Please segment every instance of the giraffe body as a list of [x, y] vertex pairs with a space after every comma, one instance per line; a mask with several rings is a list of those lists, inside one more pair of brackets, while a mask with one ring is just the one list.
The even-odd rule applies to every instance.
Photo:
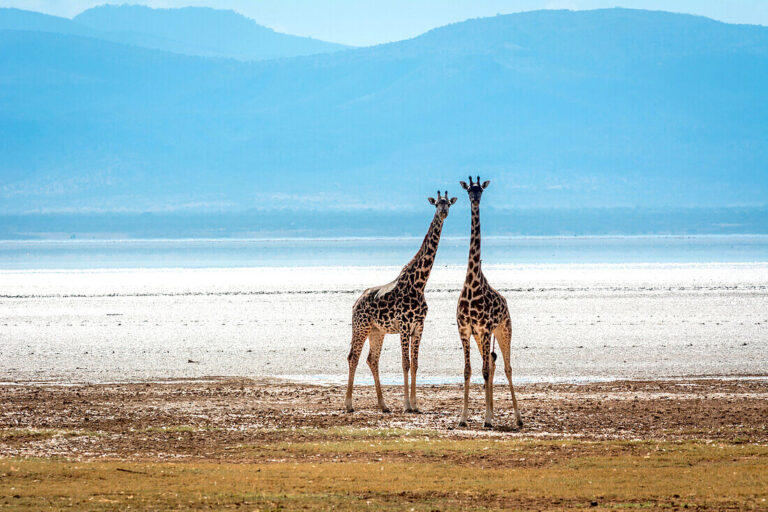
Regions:
[[[436, 212], [429, 229], [419, 250], [412, 260], [402, 269], [397, 279], [388, 284], [365, 290], [353, 306], [352, 325], [353, 334], [348, 358], [349, 366], [348, 384], [345, 405], [348, 412], [352, 412], [352, 393], [356, 368], [366, 339], [371, 340], [367, 362], [373, 374], [379, 408], [384, 412], [391, 412], [384, 401], [379, 379], [378, 365], [384, 336], [388, 334], [400, 334], [401, 351], [404, 382], [404, 411], [409, 412], [418, 412], [416, 400], [416, 375], [418, 367], [418, 351], [428, 307], [423, 293], [432, 268], [444, 221], [451, 205], [456, 202], [456, 198], [448, 199], [447, 192], [443, 198], [438, 191], [438, 199], [429, 198], [431, 204], [436, 205]], [[410, 393], [409, 388], [409, 371], [410, 375]]]
[[480, 183], [480, 177], [475, 184], [470, 176], [470, 186], [461, 181], [462, 187], [468, 191], [471, 204], [472, 220], [470, 247], [467, 272], [464, 285], [457, 305], [457, 325], [462, 344], [464, 356], [464, 400], [460, 426], [466, 426], [468, 414], [469, 383], [471, 375], [470, 352], [470, 341], [473, 336], [482, 355], [486, 411], [484, 425], [488, 427], [492, 426], [493, 410], [493, 383], [496, 355], [491, 346], [492, 336], [496, 338], [504, 360], [506, 376], [508, 380], [518, 427], [523, 425], [514, 391], [511, 375], [511, 317], [506, 299], [488, 283], [481, 269], [481, 247], [479, 205], [483, 190], [488, 186], [489, 182]]

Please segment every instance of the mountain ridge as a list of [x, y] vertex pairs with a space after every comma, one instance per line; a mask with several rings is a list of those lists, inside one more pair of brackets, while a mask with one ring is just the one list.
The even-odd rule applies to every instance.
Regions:
[[[0, 8], [0, 29], [6, 29], [51, 32], [90, 37], [110, 42], [180, 54], [206, 57], [231, 58], [247, 61], [291, 57], [344, 50], [349, 46], [277, 32], [233, 11], [208, 8], [156, 9], [140, 6], [117, 6], [105, 5], [86, 10], [71, 19], [13, 8]], [[193, 28], [204, 28], [207, 23], [203, 19], [218, 18], [218, 25], [206, 34], [206, 41]], [[156, 23], [152, 30], [142, 30], [141, 19], [151, 20], [156, 17]], [[228, 44], [215, 45], [216, 36], [229, 38]], [[124, 19], [134, 9], [143, 14], [135, 19]], [[175, 27], [175, 34], [168, 33], [168, 27]]]
[[[469, 173], [491, 177], [498, 194], [509, 207], [764, 206], [768, 191], [764, 170], [768, 161], [768, 108], [762, 100], [768, 79], [768, 28], [730, 25], [690, 16], [627, 10], [582, 11], [548, 11], [486, 18], [444, 27], [405, 41], [329, 54], [247, 63], [124, 50], [74, 38], [65, 43], [37, 35], [2, 35], [0, 59], [8, 87], [0, 100], [6, 114], [0, 122], [6, 161], [0, 170], [8, 179], [0, 188], [0, 211], [24, 211], [37, 208], [117, 208], [124, 202], [148, 208], [218, 203], [224, 210], [253, 207], [288, 208], [307, 204], [388, 207], [393, 197], [398, 204], [418, 204], [438, 186], [457, 195], [456, 181]], [[43, 87], [41, 69], [59, 78]], [[614, 28], [636, 20], [633, 30]], [[33, 45], [42, 45], [35, 54], [23, 55]], [[74, 85], [85, 80], [90, 90], [80, 90]], [[560, 27], [565, 22], [571, 29], [566, 38]], [[657, 28], [650, 33], [641, 27], [648, 23]]]
[[280, 33], [230, 9], [216, 9], [208, 7], [189, 7], [166, 9], [149, 7], [141, 5], [113, 5], [108, 4], [87, 9], [72, 19], [88, 27], [120, 32], [135, 31], [182, 43], [190, 47], [200, 47], [197, 55], [204, 56], [238, 58], [242, 60], [262, 60], [315, 54], [343, 50], [350, 46], [323, 41], [317, 39]]

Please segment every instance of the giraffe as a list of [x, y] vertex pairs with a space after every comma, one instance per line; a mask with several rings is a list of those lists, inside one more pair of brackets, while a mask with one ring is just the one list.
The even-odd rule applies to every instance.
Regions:
[[[421, 247], [411, 261], [403, 267], [398, 277], [389, 284], [365, 290], [353, 306], [351, 348], [348, 356], [349, 372], [345, 404], [347, 412], [353, 412], [352, 393], [355, 372], [362, 349], [366, 339], [371, 340], [367, 362], [373, 374], [379, 408], [385, 413], [391, 412], [384, 401], [380, 383], [378, 365], [385, 334], [400, 334], [404, 383], [404, 412], [419, 412], [416, 400], [416, 376], [418, 365], [418, 349], [428, 308], [424, 296], [424, 290], [432, 268], [444, 221], [448, 215], [450, 206], [457, 202], [457, 197], [449, 199], [447, 190], [443, 198], [438, 190], [437, 199], [428, 198], [429, 203], [437, 208]], [[409, 369], [411, 378], [409, 395]]]
[[481, 269], [481, 245], [479, 207], [483, 190], [491, 183], [487, 180], [481, 184], [479, 175], [475, 184], [470, 176], [470, 184], [460, 181], [461, 186], [468, 192], [471, 205], [471, 236], [467, 272], [464, 285], [458, 302], [457, 313], [457, 324], [464, 352], [464, 403], [459, 426], [467, 426], [469, 389], [471, 373], [470, 356], [470, 336], [474, 337], [482, 356], [486, 409], [484, 427], [492, 427], [493, 409], [493, 380], [495, 368], [496, 353], [491, 349], [491, 336], [495, 336], [503, 355], [506, 375], [508, 381], [518, 428], [523, 426], [512, 382], [510, 358], [511, 322], [509, 310], [506, 299], [488, 283]]

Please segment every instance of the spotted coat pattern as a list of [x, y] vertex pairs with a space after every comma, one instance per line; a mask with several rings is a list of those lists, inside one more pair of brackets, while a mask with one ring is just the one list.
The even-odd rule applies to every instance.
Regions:
[[495, 367], [496, 355], [492, 347], [492, 336], [495, 336], [504, 359], [505, 371], [509, 384], [518, 426], [523, 426], [512, 383], [510, 358], [511, 324], [510, 312], [506, 299], [490, 285], [482, 271], [481, 264], [480, 201], [483, 190], [489, 185], [488, 180], [481, 185], [479, 175], [475, 184], [470, 176], [470, 186], [461, 181], [462, 187], [468, 191], [471, 205], [471, 236], [467, 272], [457, 307], [457, 325], [464, 353], [464, 403], [460, 422], [460, 426], [467, 426], [469, 385], [471, 374], [470, 351], [471, 347], [470, 340], [473, 336], [482, 355], [483, 365], [482, 372], [486, 397], [485, 426], [492, 427], [493, 407], [493, 378]]
[[[353, 334], [348, 358], [349, 366], [349, 377], [345, 404], [348, 411], [352, 412], [352, 391], [355, 371], [366, 339], [371, 340], [367, 362], [373, 374], [379, 406], [383, 412], [390, 412], [384, 401], [379, 380], [378, 365], [383, 339], [386, 334], [399, 334], [400, 338], [404, 384], [404, 409], [408, 412], [418, 412], [416, 401], [416, 379], [419, 346], [428, 307], [423, 293], [433, 265], [444, 221], [447, 216], [450, 205], [455, 204], [456, 198], [441, 197], [438, 191], [438, 200], [429, 199], [436, 207], [435, 215], [419, 250], [411, 261], [403, 267], [398, 277], [391, 283], [365, 290], [353, 306], [352, 325]], [[409, 391], [409, 371], [410, 375], [410, 396]]]

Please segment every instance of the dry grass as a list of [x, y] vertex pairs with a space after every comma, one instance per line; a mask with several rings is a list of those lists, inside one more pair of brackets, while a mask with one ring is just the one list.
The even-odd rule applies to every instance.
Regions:
[[[76, 462], [46, 459], [7, 459], [0, 461], [0, 506], [17, 510], [74, 509], [109, 510], [129, 508], [151, 510], [180, 509], [357, 509], [459, 510], [516, 508], [531, 509], [625, 508], [664, 509], [691, 507], [710, 509], [768, 509], [768, 447], [751, 444], [726, 444], [706, 442], [607, 442], [463, 439], [434, 439], [423, 432], [394, 438], [391, 432], [368, 431], [368, 438], [344, 441], [268, 443], [264, 446], [243, 448], [243, 462]], [[269, 461], [276, 452], [286, 460]]]
[[456, 386], [426, 386], [420, 390], [424, 414], [378, 413], [372, 388], [359, 388], [361, 409], [353, 415], [342, 412], [344, 388], [242, 380], [204, 382], [124, 384], [89, 386], [0, 386], [0, 510], [143, 510], [260, 509], [339, 510], [630, 509], [768, 510], [768, 381], [614, 382], [583, 385], [522, 385], [519, 393], [527, 424], [520, 432], [504, 428], [512, 423], [510, 404], [499, 401], [497, 429], [483, 429], [478, 409], [469, 428], [455, 428], [460, 402]]

